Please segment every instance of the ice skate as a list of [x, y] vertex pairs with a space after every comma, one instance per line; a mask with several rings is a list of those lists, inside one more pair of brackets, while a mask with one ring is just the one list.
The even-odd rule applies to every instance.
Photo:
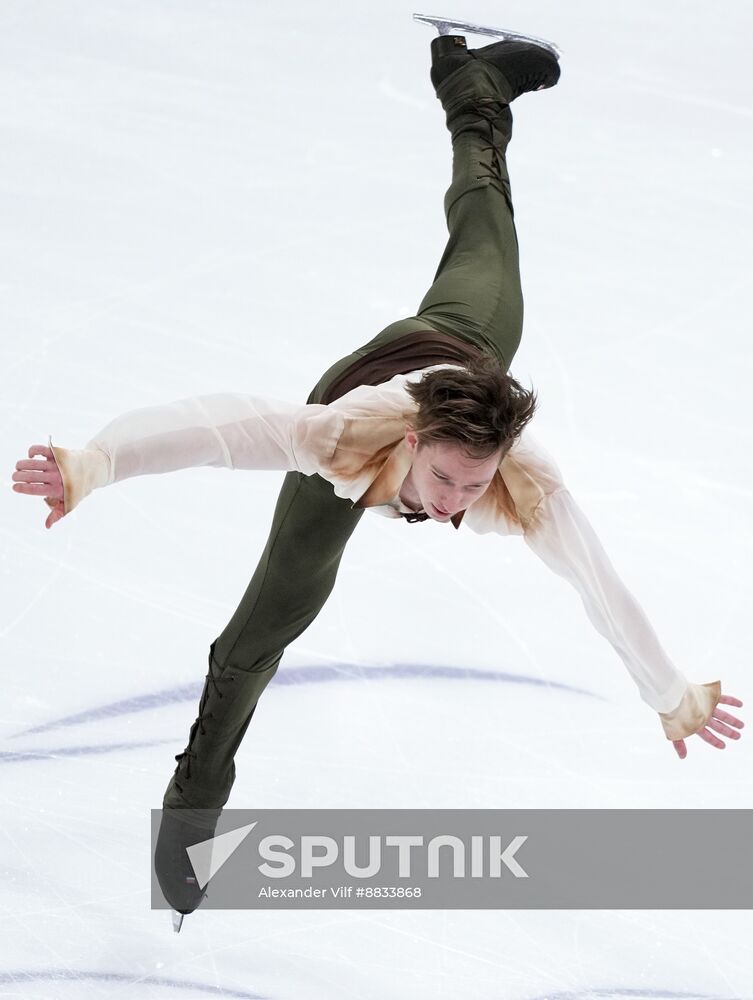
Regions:
[[[432, 60], [431, 79], [435, 89], [450, 75], [470, 60], [475, 58], [494, 66], [506, 79], [512, 91], [511, 101], [527, 92], [546, 89], [555, 85], [560, 77], [559, 50], [552, 43], [534, 37], [499, 29], [485, 28], [465, 22], [430, 17], [422, 15], [413, 15], [417, 19], [431, 23], [438, 27], [440, 35], [431, 42]], [[499, 37], [501, 40], [480, 48], [468, 49], [464, 35], [446, 33], [452, 28]]]
[[163, 809], [154, 859], [155, 872], [165, 899], [173, 909], [173, 928], [176, 933], [180, 931], [184, 916], [193, 912], [205, 898], [206, 891], [200, 887], [186, 848], [212, 838], [214, 834], [214, 828], [196, 825], [190, 821], [192, 810]]

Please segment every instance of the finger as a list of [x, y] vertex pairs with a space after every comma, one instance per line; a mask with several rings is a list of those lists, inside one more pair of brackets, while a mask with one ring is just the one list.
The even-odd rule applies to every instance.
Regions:
[[57, 468], [56, 463], [45, 460], [35, 459], [33, 460], [21, 460], [17, 462], [15, 468], [18, 470], [33, 470], [42, 469], [51, 471]]
[[696, 733], [706, 742], [718, 749], [725, 749], [726, 745], [720, 740], [707, 728], [703, 728]]
[[14, 472], [11, 479], [16, 482], [51, 482], [59, 478], [54, 472], [41, 469], [37, 471], [28, 471]]
[[712, 717], [707, 723], [707, 726], [717, 732], [731, 739], [740, 739], [741, 735], [737, 730], [733, 729], [721, 722], [717, 719]]
[[687, 755], [687, 749], [684, 740], [680, 739], [682, 740], [673, 741], [673, 745], [680, 759], [684, 759]]
[[742, 707], [744, 702], [732, 696], [726, 695], [722, 695], [719, 700], [721, 703], [733, 705], [737, 707]]
[[730, 714], [717, 709], [713, 712], [713, 717], [738, 728], [744, 728], [744, 722]]
[[58, 498], [62, 497], [62, 493], [58, 491], [53, 490], [49, 484], [27, 483], [14, 483], [12, 487], [14, 491], [29, 495], [42, 496], [54, 496]]
[[60, 520], [63, 514], [60, 510], [56, 509], [50, 512], [50, 514], [46, 520], [45, 525], [48, 529], [59, 520]]
[[50, 461], [54, 461], [54, 455], [50, 448], [43, 445], [37, 444], [31, 446], [28, 451], [29, 459], [36, 455], [41, 455]]

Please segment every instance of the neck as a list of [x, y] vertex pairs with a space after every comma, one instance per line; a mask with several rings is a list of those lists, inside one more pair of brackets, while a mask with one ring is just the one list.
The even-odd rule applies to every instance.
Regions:
[[415, 511], [422, 510], [422, 505], [413, 485], [412, 473], [412, 469], [408, 471], [399, 491], [399, 497], [402, 503]]

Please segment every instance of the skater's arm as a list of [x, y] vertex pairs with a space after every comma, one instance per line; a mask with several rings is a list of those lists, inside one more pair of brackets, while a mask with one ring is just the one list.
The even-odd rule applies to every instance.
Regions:
[[522, 533], [528, 546], [555, 572], [569, 581], [579, 593], [590, 620], [620, 656], [637, 685], [641, 696], [659, 714], [666, 736], [672, 740], [679, 755], [685, 756], [682, 738], [696, 732], [713, 745], [724, 746], [704, 724], [723, 735], [735, 738], [738, 734], [725, 724], [733, 718], [717, 709], [717, 703], [742, 704], [737, 700], [721, 696], [719, 683], [708, 685], [690, 684], [666, 654], [643, 610], [619, 577], [590, 523], [565, 486], [562, 474], [552, 458], [526, 427], [502, 464], [500, 470], [507, 497], [496, 504], [513, 512], [512, 518], [498, 515], [490, 520], [483, 507], [476, 519], [480, 530]]
[[668, 657], [642, 608], [621, 580], [590, 523], [567, 489], [563, 487], [541, 499], [524, 531], [525, 542], [552, 570], [571, 582], [580, 595], [589, 618], [600, 633], [609, 641], [624, 663], [637, 685], [642, 699], [658, 713], [667, 738], [673, 741], [680, 757], [685, 756], [682, 739], [697, 732], [711, 744], [721, 748], [725, 745], [706, 728], [734, 739], [741, 734], [724, 723], [731, 719], [717, 709], [718, 702], [741, 705], [737, 699], [722, 698], [720, 681], [702, 685], [689, 683]]
[[[342, 415], [321, 405], [299, 405], [242, 394], [216, 394], [179, 400], [168, 404], [131, 411], [116, 418], [94, 436], [82, 449], [36, 446], [29, 450], [29, 459], [17, 463], [14, 490], [46, 497], [56, 516], [48, 519], [48, 526], [75, 508], [93, 489], [136, 476], [164, 473], [190, 467], [213, 466], [233, 469], [299, 471], [312, 475], [333, 452], [343, 427]], [[34, 455], [42, 456], [42, 461], [30, 461]]]
[[641, 697], [657, 712], [670, 711], [678, 706], [688, 687], [687, 680], [674, 665], [662, 647], [643, 610], [621, 581], [590, 523], [565, 487], [540, 501], [524, 531], [525, 542], [548, 567], [571, 583], [579, 593], [589, 618], [597, 629], [611, 644], [623, 660], [639, 689]]

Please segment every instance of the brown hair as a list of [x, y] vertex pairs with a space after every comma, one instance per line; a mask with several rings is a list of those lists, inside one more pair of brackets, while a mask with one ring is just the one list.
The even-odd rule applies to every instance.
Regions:
[[411, 423], [421, 444], [440, 442], [459, 443], [471, 457], [485, 459], [500, 449], [505, 454], [534, 413], [537, 403], [535, 391], [526, 389], [507, 373], [496, 357], [484, 352], [481, 357], [468, 362], [461, 368], [445, 368], [426, 373], [419, 382], [408, 384], [407, 391], [419, 408]]

